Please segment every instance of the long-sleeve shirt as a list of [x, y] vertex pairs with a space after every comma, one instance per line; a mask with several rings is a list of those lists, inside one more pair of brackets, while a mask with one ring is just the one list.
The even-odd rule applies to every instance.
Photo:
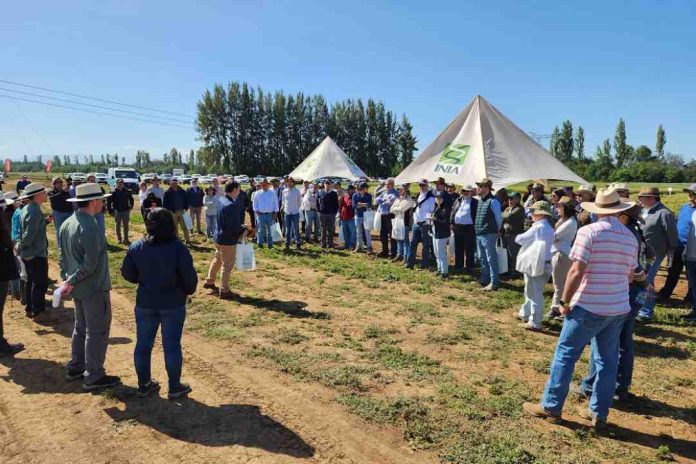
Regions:
[[28, 185], [30, 184], [30, 181], [28, 180], [21, 180], [17, 182], [16, 187], [16, 193], [19, 194], [20, 194], [23, 189]]
[[394, 189], [383, 191], [376, 200], [378, 207], [378, 212], [382, 215], [386, 215], [390, 214], [390, 210], [392, 203], [399, 197], [398, 192]]
[[20, 257], [25, 259], [37, 257], [48, 258], [48, 245], [46, 231], [46, 221], [40, 206], [36, 203], [32, 201], [26, 206], [22, 210], [20, 218], [20, 232], [17, 247]]
[[259, 213], [274, 213], [279, 211], [277, 198], [276, 193], [272, 190], [262, 190], [257, 192], [254, 196], [253, 203], [253, 208], [254, 212]]
[[[364, 193], [357, 192], [353, 194], [352, 200], [352, 204], [355, 212], [355, 217], [362, 218], [364, 215], [365, 211], [367, 211], [372, 203], [372, 195], [366, 192]], [[363, 203], [367, 206], [358, 206], [358, 203]]]
[[72, 213], [74, 209], [72, 204], [66, 200], [70, 198], [69, 192], [62, 190], [58, 191], [53, 191], [49, 196], [52, 212]]
[[471, 197], [461, 197], [456, 201], [454, 203], [452, 212], [453, 214], [453, 223], [459, 225], [473, 225], [475, 217], [476, 205], [477, 200]]
[[642, 227], [645, 240], [659, 258], [659, 256], [664, 257], [668, 252], [674, 250], [677, 246], [678, 242], [678, 238], [675, 218], [671, 211], [659, 202], [648, 210], [643, 210], [643, 217], [645, 221]]
[[339, 216], [341, 220], [345, 221], [354, 220], [354, 210], [352, 204], [352, 196], [346, 193], [340, 198], [339, 203]]
[[221, 245], [236, 245], [240, 236], [244, 230], [244, 220], [245, 210], [243, 200], [239, 198], [234, 200], [227, 196], [218, 200], [218, 209], [216, 221], [216, 228], [214, 238], [215, 243]]
[[165, 208], [173, 212], [184, 210], [186, 210], [189, 208], [188, 199], [186, 193], [183, 189], [179, 188], [175, 189], [171, 188], [165, 192], [163, 203], [164, 207]]
[[289, 215], [299, 214], [302, 202], [302, 196], [297, 188], [286, 188], [283, 192], [283, 209], [285, 213]]
[[564, 220], [558, 223], [555, 230], [555, 236], [551, 253], [560, 252], [567, 256], [569, 255], [577, 232], [578, 226], [575, 216]]
[[433, 232], [434, 238], [439, 239], [447, 238], [450, 236], [451, 214], [451, 209], [448, 203], [445, 203], [444, 198], [441, 205], [436, 207], [433, 212]]
[[338, 195], [336, 191], [332, 190], [329, 191], [323, 190], [318, 193], [317, 203], [319, 213], [324, 214], [331, 214], [335, 215], [338, 211]]
[[74, 286], [72, 296], [77, 299], [85, 299], [97, 292], [110, 290], [111, 286], [107, 253], [107, 246], [105, 237], [94, 216], [79, 210], [63, 222], [59, 231], [60, 253], [59, 261], [62, 275], [67, 282]]
[[304, 193], [302, 200], [301, 209], [304, 211], [317, 211], [317, 193], [319, 192], [309, 189]]
[[164, 200], [165, 191], [164, 191], [162, 187], [158, 187], [152, 186], [147, 190], [148, 193], [151, 192], [155, 194], [156, 196], [162, 200]]
[[686, 246], [689, 236], [690, 225], [692, 222], [693, 213], [696, 212], [696, 208], [690, 203], [686, 203], [688, 204], [683, 205], [678, 214], [677, 219], [677, 225], [678, 237], [679, 241], [682, 246]]
[[525, 212], [524, 208], [518, 204], [515, 206], [509, 206], [502, 214], [502, 220], [503, 234], [513, 236], [524, 232]]
[[112, 192], [112, 196], [107, 199], [107, 208], [110, 214], [112, 214], [116, 211], [121, 212], [129, 211], [133, 208], [134, 202], [132, 194], [124, 188], [122, 189], [116, 189]]
[[421, 223], [427, 221], [429, 216], [434, 210], [436, 205], [434, 195], [429, 191], [424, 193], [420, 192], [417, 198], [416, 203], [417, 206], [414, 215], [414, 219], [416, 223]]
[[20, 225], [21, 221], [21, 214], [23, 207], [18, 207], [14, 212], [12, 216], [11, 225], [11, 237], [14, 242], [18, 241], [21, 233], [21, 229]]
[[161, 243], [154, 243], [144, 240], [140, 240], [131, 245], [121, 266], [121, 274], [123, 278], [132, 283], [138, 284], [136, 306], [152, 309], [171, 309], [185, 306], [187, 296], [195, 292], [198, 279], [189, 249], [177, 239]]
[[218, 198], [214, 193], [213, 195], [205, 195], [203, 199], [203, 203], [205, 207], [205, 212], [206, 216], [217, 216], [217, 208]]
[[198, 187], [189, 187], [186, 192], [188, 203], [191, 208], [198, 208], [203, 206], [203, 202], [204, 192], [202, 188]]
[[514, 241], [518, 244], [523, 246], [532, 242], [539, 240], [544, 241], [546, 246], [545, 249], [545, 261], [550, 262], [552, 258], [552, 249], [554, 242], [554, 230], [547, 219], [543, 219], [533, 223], [531, 227], [525, 232], [516, 236]]

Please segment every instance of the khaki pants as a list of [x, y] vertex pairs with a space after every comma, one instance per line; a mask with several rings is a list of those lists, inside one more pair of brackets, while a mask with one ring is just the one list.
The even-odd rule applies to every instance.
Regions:
[[178, 229], [180, 226], [184, 233], [185, 242], [188, 243], [190, 240], [189, 236], [189, 232], [184, 221], [183, 217], [184, 211], [182, 210], [178, 210], [174, 212], [173, 211], [175, 223], [175, 230], [178, 238], [179, 234]]
[[230, 275], [234, 267], [236, 258], [236, 245], [225, 245], [215, 244], [216, 249], [213, 260], [210, 266], [206, 281], [207, 284], [215, 284], [218, 273], [222, 267], [221, 285], [220, 286], [222, 292], [230, 292], [229, 283]]
[[203, 234], [201, 226], [202, 224], [201, 219], [202, 207], [190, 207], [189, 209], [191, 216], [193, 227], [193, 229], [199, 233], [199, 234]]
[[552, 300], [551, 309], [555, 309], [558, 310], [560, 306], [560, 302], [564, 289], [567, 276], [571, 266], [572, 262], [569, 256], [557, 250], [553, 255], [552, 260], [552, 275], [554, 288], [554, 292]]

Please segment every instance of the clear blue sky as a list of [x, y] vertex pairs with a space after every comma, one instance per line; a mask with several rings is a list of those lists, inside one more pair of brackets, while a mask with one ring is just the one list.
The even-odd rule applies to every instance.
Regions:
[[[345, 98], [382, 99], [390, 110], [409, 115], [422, 150], [475, 95], [480, 93], [527, 132], [548, 133], [565, 118], [585, 127], [588, 153], [605, 137], [612, 137], [619, 117], [626, 119], [629, 144], [654, 146], [656, 126], [662, 122], [668, 134], [667, 150], [696, 158], [696, 1], [635, 1], [403, 1], [338, 2], [326, 1], [165, 1], [109, 0], [97, 2], [57, 1], [6, 2], [0, 17], [0, 79], [9, 80], [194, 115], [196, 102], [207, 87], [232, 80], [247, 81], [268, 90], [325, 94], [330, 102]], [[131, 157], [139, 147], [158, 155], [174, 146], [184, 150], [197, 147], [196, 131], [104, 117], [0, 98], [0, 158], [53, 153], [117, 153]]]

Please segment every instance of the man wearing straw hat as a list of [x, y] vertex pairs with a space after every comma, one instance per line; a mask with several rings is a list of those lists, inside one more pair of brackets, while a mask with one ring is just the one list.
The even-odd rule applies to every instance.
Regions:
[[588, 211], [584, 209], [581, 205], [586, 202], [593, 202], [595, 198], [595, 194], [596, 190], [594, 185], [581, 185], [576, 194], [576, 198], [578, 203], [576, 216], [579, 228], [591, 223], [594, 221], [593, 215]]
[[582, 209], [597, 215], [597, 221], [579, 229], [570, 257], [573, 262], [565, 286], [559, 312], [566, 316], [550, 369], [550, 374], [540, 404], [524, 403], [523, 408], [530, 415], [541, 418], [553, 423], [562, 423], [561, 414], [567, 396], [575, 365], [587, 344], [591, 341], [595, 359], [596, 375], [588, 410], [580, 410], [582, 417], [591, 420], [593, 427], [599, 431], [605, 428], [609, 409], [615, 392], [619, 355], [619, 337], [625, 320], [631, 309], [629, 302], [629, 283], [638, 264], [638, 244], [632, 232], [619, 221], [618, 214], [634, 207], [634, 203], [622, 201], [615, 190], [602, 190], [597, 194], [595, 202], [583, 202]]
[[95, 217], [103, 210], [104, 200], [109, 194], [105, 195], [97, 183], [84, 183], [76, 188], [75, 197], [67, 200], [76, 203], [78, 210], [64, 222], [59, 232], [61, 273], [64, 279], [61, 285], [62, 293], [72, 295], [75, 306], [75, 323], [72, 338], [72, 356], [67, 365], [66, 379], [71, 380], [83, 379], [83, 389], [90, 391], [120, 385], [119, 377], [106, 375], [104, 368], [111, 322], [110, 281], [106, 239]]
[[26, 186], [23, 196], [18, 197], [29, 199], [28, 205], [22, 209], [19, 222], [20, 230], [17, 246], [17, 251], [25, 266], [27, 275], [25, 291], [26, 303], [25, 311], [28, 317], [34, 317], [44, 312], [46, 303], [45, 296], [48, 286], [48, 244], [46, 232], [46, 225], [52, 221], [50, 217], [46, 218], [40, 206], [47, 201], [47, 193], [43, 185], [37, 183], [33, 183]]
[[499, 286], [499, 271], [496, 247], [496, 242], [502, 223], [502, 215], [501, 206], [497, 198], [492, 195], [492, 180], [485, 178], [476, 183], [478, 187], [479, 201], [477, 208], [477, 212], [474, 221], [474, 226], [476, 234], [476, 240], [479, 258], [481, 262], [481, 283], [485, 291], [496, 291]]
[[660, 202], [660, 193], [658, 187], [643, 187], [638, 194], [638, 198], [643, 208], [642, 216], [645, 222], [642, 227], [643, 234], [647, 244], [651, 247], [656, 259], [646, 272], [649, 296], [636, 319], [639, 322], [648, 322], [653, 318], [655, 305], [654, 290], [655, 278], [662, 263], [666, 256], [678, 248], [678, 237], [675, 218], [672, 212]]

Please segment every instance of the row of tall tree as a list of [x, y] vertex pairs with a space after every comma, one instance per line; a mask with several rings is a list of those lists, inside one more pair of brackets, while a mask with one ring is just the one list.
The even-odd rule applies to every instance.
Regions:
[[628, 143], [625, 120], [619, 119], [613, 140], [608, 138], [597, 146], [593, 158], [585, 155], [585, 137], [583, 128], [579, 125], [575, 131], [572, 122], [568, 120], [564, 121], [560, 127], [555, 127], [550, 137], [549, 150], [554, 156], [570, 167], [583, 178], [595, 180], [625, 181], [680, 182], [687, 180], [687, 170], [683, 157], [665, 152], [665, 146], [667, 141], [666, 132], [661, 124], [657, 128], [654, 150], [645, 145], [634, 146]]
[[302, 93], [287, 95], [281, 91], [270, 93], [258, 88], [254, 89], [246, 83], [232, 82], [226, 87], [215, 85], [212, 90], [207, 90], [198, 104], [197, 130], [203, 146], [202, 155], [204, 163], [225, 172], [249, 174], [282, 175], [291, 171], [328, 135], [370, 176], [387, 176], [397, 173], [414, 158], [417, 141], [412, 132], [412, 126], [405, 114], [400, 120], [380, 102], [369, 99], [365, 104], [361, 99], [339, 101], [330, 106], [322, 95], [308, 96]]

